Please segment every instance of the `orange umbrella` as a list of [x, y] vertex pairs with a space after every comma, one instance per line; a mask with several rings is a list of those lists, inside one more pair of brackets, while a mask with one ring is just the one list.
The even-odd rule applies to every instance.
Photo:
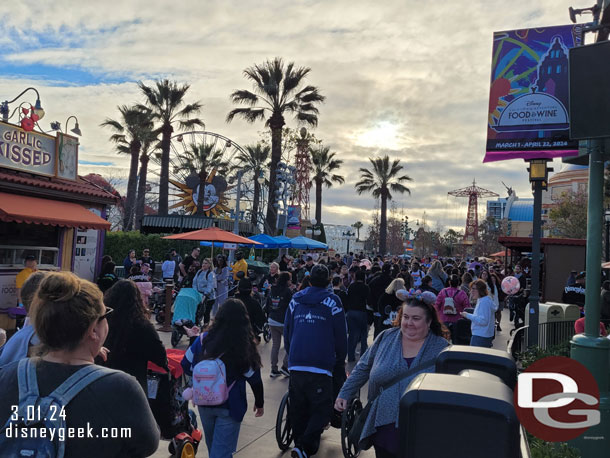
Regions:
[[211, 228], [202, 229], [194, 231], [162, 237], [165, 239], [182, 240], [205, 241], [209, 242], [245, 244], [250, 245], [263, 245], [260, 243], [255, 241], [215, 227], [209, 227]]

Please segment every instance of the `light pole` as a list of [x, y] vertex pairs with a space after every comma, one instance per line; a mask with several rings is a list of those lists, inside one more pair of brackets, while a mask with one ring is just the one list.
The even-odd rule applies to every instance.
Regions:
[[349, 230], [347, 232], [343, 232], [342, 235], [345, 237], [347, 237], [347, 247], [346, 254], [349, 254], [349, 251], [350, 237], [357, 235]]
[[[602, 229], [599, 223], [604, 213], [603, 207], [604, 159], [606, 151], [604, 139], [587, 139], [586, 144], [589, 157], [589, 166], [587, 224], [586, 264], [585, 333], [572, 336], [570, 356], [584, 365], [595, 377], [600, 393], [599, 409], [601, 418], [599, 424], [591, 427], [582, 435], [571, 442], [580, 450], [582, 456], [601, 456], [607, 452], [608, 437], [610, 437], [610, 340], [600, 336], [599, 329], [601, 310], [600, 298], [601, 278], [601, 255]], [[593, 25], [598, 33], [596, 42], [608, 41], [608, 33], [610, 0], [598, 0], [595, 7]], [[571, 19], [575, 22], [575, 11], [570, 9]], [[590, 440], [590, 438], [605, 438], [605, 440]], [[599, 12], [603, 12], [600, 25]]]
[[37, 90], [33, 87], [28, 87], [13, 99], [9, 101], [5, 101], [0, 104], [0, 114], [2, 115], [2, 119], [5, 123], [11, 118], [15, 111], [9, 117], [9, 105], [17, 100], [24, 94], [29, 90], [33, 90], [36, 94], [37, 98], [35, 104], [33, 108], [34, 113], [38, 116], [38, 119], [43, 119], [45, 112], [41, 105], [40, 96]]
[[312, 218], [310, 222], [311, 223], [311, 227], [307, 228], [306, 232], [310, 234], [311, 238], [315, 240], [315, 236], [320, 235], [321, 233], [320, 226], [319, 228], [318, 221], [314, 218]]
[[606, 262], [610, 262], [610, 206], [609, 204], [604, 211], [604, 218], [606, 221]]
[[260, 207], [257, 211], [256, 220], [258, 227], [259, 216], [263, 215], [262, 218], [263, 234], [265, 231], [265, 222], [263, 210], [264, 206], [265, 199], [264, 192], [264, 186], [266, 179], [263, 170], [260, 170], [259, 174], [257, 178], [257, 182], [259, 186], [259, 202]]
[[538, 346], [539, 301], [540, 256], [541, 220], [542, 190], [545, 189], [548, 182], [548, 174], [547, 159], [533, 159], [529, 161], [529, 181], [532, 183], [534, 198], [533, 232], [532, 237], [532, 260], [531, 285], [529, 303], [528, 347]]

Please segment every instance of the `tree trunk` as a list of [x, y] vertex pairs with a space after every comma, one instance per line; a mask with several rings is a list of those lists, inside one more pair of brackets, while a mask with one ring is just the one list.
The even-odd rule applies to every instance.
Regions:
[[206, 171], [203, 167], [199, 173], [199, 187], [198, 196], [196, 204], [196, 210], [195, 214], [201, 216], [206, 216], [203, 208], [204, 202], [205, 189], [207, 182], [207, 175]]
[[168, 214], [169, 174], [170, 156], [170, 148], [171, 136], [173, 132], [173, 127], [169, 124], [165, 124], [162, 130], [161, 151], [162, 149], [161, 158], [161, 163], [159, 185], [159, 197], [158, 214], [161, 216], [167, 216]]
[[146, 187], [147, 179], [147, 169], [149, 158], [146, 153], [142, 153], [140, 160], [140, 169], [138, 186], [136, 208], [135, 215], [135, 226], [136, 230], [140, 230], [141, 228], [142, 219], [144, 215]]
[[322, 184], [321, 180], [317, 179], [314, 179], [316, 186], [316, 208], [315, 219], [317, 220], [317, 224], [321, 224], [322, 204]]
[[283, 116], [274, 114], [270, 120], [270, 126], [272, 133], [272, 139], [271, 158], [270, 169], [269, 188], [268, 203], [266, 221], [267, 226], [270, 230], [270, 235], [275, 236], [277, 231], [277, 211], [274, 206], [275, 198], [277, 166], [281, 160], [282, 134], [282, 128], [284, 124]]
[[380, 214], [381, 212], [380, 221], [380, 233], [379, 254], [384, 255], [386, 254], [387, 236], [387, 195], [385, 191], [382, 191], [381, 196], [381, 203]]
[[259, 174], [255, 173], [254, 190], [252, 209], [251, 220], [251, 224], [256, 228], [258, 221], [258, 211], [260, 196], [261, 185], [258, 182], [258, 178]]
[[137, 181], [138, 167], [139, 151], [141, 146], [140, 142], [135, 141], [130, 144], [131, 159], [128, 182], [126, 199], [125, 202], [123, 218], [123, 230], [128, 231], [132, 230], [133, 226]]

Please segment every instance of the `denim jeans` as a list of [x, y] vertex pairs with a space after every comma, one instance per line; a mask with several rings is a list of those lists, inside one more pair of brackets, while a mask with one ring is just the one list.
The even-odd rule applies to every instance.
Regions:
[[[282, 339], [283, 335], [283, 326], [272, 326], [271, 324], [270, 328], [272, 340], [271, 359], [271, 370], [278, 370], [278, 365], [279, 353]], [[287, 368], [288, 364], [287, 361], [287, 354], [285, 353], [282, 364], [282, 368], [283, 367]]]
[[470, 346], [476, 346], [481, 347], [490, 348], [492, 347], [492, 343], [493, 337], [484, 337], [473, 335], [471, 338]]
[[231, 458], [236, 450], [237, 446], [241, 422], [238, 422], [231, 417], [228, 409], [224, 408], [210, 407], [200, 407], [198, 408], [202, 424], [206, 443], [208, 450], [209, 458]]
[[348, 338], [348, 347], [347, 352], [348, 360], [352, 361], [355, 360], [355, 351], [358, 341], [361, 345], [360, 352], [361, 357], [367, 349], [368, 327], [367, 328], [368, 322], [367, 312], [359, 311], [348, 311], [347, 314]]

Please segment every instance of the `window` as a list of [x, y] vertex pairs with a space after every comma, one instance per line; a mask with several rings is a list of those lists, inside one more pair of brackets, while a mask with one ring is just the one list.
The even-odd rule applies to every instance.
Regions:
[[39, 247], [17, 246], [13, 245], [9, 246], [4, 245], [0, 247], [0, 268], [22, 268], [24, 265], [24, 260], [26, 256], [34, 256], [38, 262], [39, 267], [50, 269], [58, 266], [58, 259], [59, 249], [56, 247]]
[[556, 73], [559, 74], [561, 73], [562, 67], [561, 65], [557, 65], [556, 69]]

